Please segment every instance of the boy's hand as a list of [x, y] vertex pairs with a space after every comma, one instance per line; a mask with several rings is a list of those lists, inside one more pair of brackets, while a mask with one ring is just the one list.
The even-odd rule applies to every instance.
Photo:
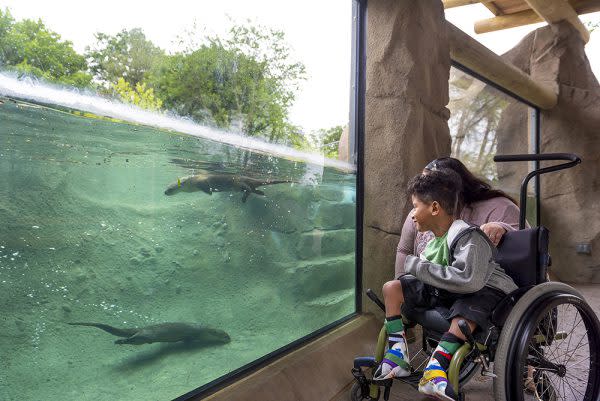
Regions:
[[507, 231], [500, 225], [492, 222], [493, 223], [486, 223], [480, 226], [481, 230], [489, 237], [491, 242], [496, 246], [498, 245], [502, 237]]

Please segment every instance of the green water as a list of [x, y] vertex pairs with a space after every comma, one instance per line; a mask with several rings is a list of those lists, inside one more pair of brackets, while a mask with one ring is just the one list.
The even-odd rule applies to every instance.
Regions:
[[[354, 300], [355, 177], [351, 174], [253, 152], [199, 138], [138, 125], [84, 117], [46, 107], [16, 103], [2, 97], [0, 121], [0, 400], [169, 400], [194, 389], [353, 312]], [[188, 345], [184, 343], [131, 345], [114, 345], [117, 337], [96, 328], [67, 325], [73, 321], [98, 322], [121, 327], [138, 327], [165, 322], [199, 323], [226, 331], [232, 338], [226, 345]], [[185, 193], [165, 197], [165, 188], [180, 177], [200, 172], [234, 174], [263, 178], [291, 180], [295, 182], [260, 187], [266, 196], [251, 195], [244, 204], [241, 192]]]

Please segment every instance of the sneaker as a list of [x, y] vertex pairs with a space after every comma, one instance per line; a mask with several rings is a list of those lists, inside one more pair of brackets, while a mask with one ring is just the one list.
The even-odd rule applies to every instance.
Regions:
[[434, 398], [438, 400], [447, 401], [456, 401], [457, 397], [454, 391], [446, 378], [442, 377], [434, 377], [428, 380], [424, 378], [419, 382], [418, 391], [421, 393]]
[[392, 346], [392, 348], [387, 351], [379, 367], [374, 375], [374, 380], [382, 380], [400, 377], [408, 377], [411, 373], [410, 361], [406, 344], [404, 341], [399, 341]]

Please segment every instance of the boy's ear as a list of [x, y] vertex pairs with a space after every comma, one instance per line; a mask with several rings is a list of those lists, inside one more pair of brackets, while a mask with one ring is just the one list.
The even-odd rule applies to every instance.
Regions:
[[441, 209], [439, 204], [437, 201], [433, 201], [431, 205], [431, 214], [434, 216], [438, 215], [440, 213], [440, 209]]

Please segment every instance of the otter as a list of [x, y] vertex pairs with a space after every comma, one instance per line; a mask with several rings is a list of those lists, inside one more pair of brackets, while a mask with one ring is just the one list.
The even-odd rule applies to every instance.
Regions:
[[99, 323], [77, 322], [72, 322], [68, 325], [87, 326], [96, 327], [118, 337], [126, 337], [122, 339], [115, 340], [114, 344], [130, 344], [135, 345], [148, 344], [156, 342], [180, 342], [210, 344], [224, 344], [230, 342], [230, 337], [225, 331], [196, 324], [178, 323], [164, 323], [138, 328], [118, 328], [108, 325]]
[[180, 192], [191, 192], [202, 191], [210, 195], [214, 192], [235, 191], [243, 192], [242, 202], [246, 202], [248, 196], [252, 193], [264, 196], [265, 193], [255, 188], [265, 185], [271, 185], [283, 183], [291, 183], [294, 181], [288, 180], [262, 180], [244, 176], [225, 174], [201, 174], [180, 178], [174, 183], [168, 186], [164, 193], [169, 196], [173, 195]]

